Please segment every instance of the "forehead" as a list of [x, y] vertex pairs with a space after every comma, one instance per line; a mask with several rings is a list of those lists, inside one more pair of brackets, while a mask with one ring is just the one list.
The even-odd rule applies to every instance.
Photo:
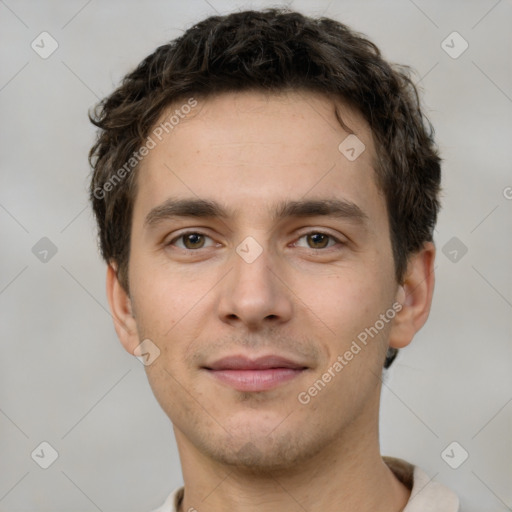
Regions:
[[[179, 114], [181, 104], [175, 104], [164, 112], [150, 134], [156, 144], [143, 161], [139, 170], [135, 210], [142, 214], [170, 197], [196, 197], [219, 200], [229, 204], [238, 212], [257, 206], [260, 211], [265, 203], [273, 206], [283, 199], [294, 200], [306, 198], [343, 198], [377, 214], [384, 203], [376, 186], [373, 165], [375, 154], [371, 131], [361, 116], [353, 110], [322, 95], [298, 91], [276, 94], [265, 94], [258, 92], [226, 93], [203, 100], [197, 98], [197, 105], [192, 109], [184, 109], [187, 115], [175, 116], [173, 125], [163, 124], [175, 113]], [[335, 107], [345, 124], [354, 134], [345, 131], [336, 118]], [[155, 137], [155, 129], [167, 125], [167, 130], [156, 131], [159, 137]]]

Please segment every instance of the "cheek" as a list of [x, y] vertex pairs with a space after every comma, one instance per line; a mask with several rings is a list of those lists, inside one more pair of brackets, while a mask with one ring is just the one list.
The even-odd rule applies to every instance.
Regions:
[[376, 286], [375, 280], [370, 277], [370, 271], [363, 277], [352, 272], [347, 272], [339, 275], [324, 276], [320, 279], [303, 279], [297, 283], [298, 295], [312, 312], [329, 327], [338, 334], [352, 334], [355, 329], [363, 327], [367, 321], [380, 313], [379, 309], [384, 302], [380, 291]]
[[186, 318], [192, 313], [195, 308], [200, 307], [200, 299], [207, 294], [211, 287], [210, 280], [199, 274], [174, 270], [165, 265], [156, 264], [149, 260], [145, 266], [142, 261], [133, 263], [130, 275], [130, 288], [138, 327], [140, 332], [151, 338], [162, 339], [175, 336], [174, 331], [179, 328]]
[[[302, 280], [302, 286], [297, 294], [304, 302], [303, 319], [298, 321], [306, 331], [311, 333], [311, 326], [316, 323], [319, 329], [314, 337], [325, 355], [325, 363], [330, 366], [338, 357], [347, 354], [343, 364], [348, 366], [343, 372], [343, 377], [337, 378], [338, 383], [344, 382], [343, 386], [349, 385], [345, 379], [353, 380], [350, 376], [358, 375], [363, 367], [372, 368], [377, 374], [386, 348], [390, 324], [379, 321], [380, 315], [385, 313], [392, 305], [391, 283], [386, 282], [378, 272], [372, 272], [371, 267], [366, 266], [363, 272], [349, 271], [323, 278], [322, 280]], [[316, 282], [316, 287], [310, 286]]]

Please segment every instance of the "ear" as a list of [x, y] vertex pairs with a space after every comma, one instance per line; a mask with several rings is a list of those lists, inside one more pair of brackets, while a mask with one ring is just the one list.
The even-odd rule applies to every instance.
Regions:
[[390, 347], [399, 349], [407, 346], [426, 321], [429, 316], [435, 281], [434, 267], [435, 253], [435, 245], [431, 242], [426, 242], [421, 250], [410, 256], [403, 284], [399, 286], [396, 299], [402, 307], [394, 319], [390, 334], [389, 343]]
[[114, 326], [119, 339], [126, 351], [133, 355], [135, 349], [140, 343], [135, 319], [133, 315], [131, 300], [129, 296], [119, 281], [117, 274], [117, 269], [115, 263], [110, 263], [107, 268], [106, 285], [106, 290], [112, 316], [114, 320]]

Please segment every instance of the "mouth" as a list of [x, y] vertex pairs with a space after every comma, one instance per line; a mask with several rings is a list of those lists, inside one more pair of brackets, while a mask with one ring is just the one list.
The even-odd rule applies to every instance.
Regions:
[[202, 368], [210, 374], [216, 379], [225, 384], [239, 391], [252, 392], [267, 391], [292, 380], [302, 374], [307, 368], [306, 366], [278, 356], [267, 356], [254, 359], [243, 356], [230, 356], [218, 360], [211, 364]]

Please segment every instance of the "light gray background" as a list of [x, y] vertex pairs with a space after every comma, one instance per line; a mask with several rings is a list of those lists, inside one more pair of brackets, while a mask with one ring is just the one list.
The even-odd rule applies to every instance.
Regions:
[[[105, 268], [97, 253], [94, 224], [87, 202], [88, 151], [95, 133], [86, 116], [89, 107], [113, 90], [123, 76], [150, 52], [205, 16], [243, 8], [276, 5], [263, 2], [227, 2], [223, 0], [159, 1], [28, 1], [0, 0], [0, 53], [1, 163], [0, 216], [2, 239], [0, 282], [1, 339], [0, 400], [0, 511], [147, 511], [159, 504], [182, 480], [170, 423], [155, 401], [140, 363], [121, 348], [113, 328], [104, 291]], [[413, 65], [444, 158], [443, 207], [436, 234], [438, 249], [436, 290], [430, 321], [395, 363], [383, 389], [381, 433], [382, 453], [402, 457], [421, 466], [430, 476], [456, 489], [467, 512], [512, 510], [512, 358], [511, 337], [512, 277], [511, 273], [512, 145], [512, 3], [508, 1], [296, 1], [288, 4], [302, 12], [331, 16], [368, 35], [391, 61]], [[44, 440], [60, 454], [54, 464], [44, 471], [31, 459], [31, 452]], [[48, 59], [42, 59], [29, 45], [43, 31], [48, 31], [60, 46]], [[469, 43], [469, 48], [455, 60], [441, 48], [442, 41], [455, 30]], [[449, 468], [440, 453], [455, 440], [470, 456], [458, 469]], [[44, 264], [32, 252], [32, 247], [44, 236], [55, 244], [59, 252]], [[453, 236], [468, 248], [454, 263], [441, 251]], [[457, 446], [452, 458], [462, 457]]]

